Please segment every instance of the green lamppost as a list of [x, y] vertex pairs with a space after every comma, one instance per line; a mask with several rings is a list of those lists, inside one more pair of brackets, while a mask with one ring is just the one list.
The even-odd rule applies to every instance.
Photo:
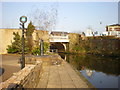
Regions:
[[21, 68], [22, 70], [25, 66], [25, 51], [24, 48], [25, 50], [25, 46], [24, 33], [25, 33], [24, 28], [25, 30], [24, 25], [27, 21], [27, 17], [25, 16], [21, 16], [20, 19], [20, 23], [21, 21], [20, 25], [22, 26], [22, 53], [21, 64]]

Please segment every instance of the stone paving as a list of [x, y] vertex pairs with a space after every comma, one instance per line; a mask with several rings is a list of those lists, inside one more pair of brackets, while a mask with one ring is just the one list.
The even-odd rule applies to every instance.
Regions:
[[71, 66], [66, 61], [62, 61], [62, 64], [57, 65], [53, 65], [49, 63], [46, 61], [47, 62], [43, 62], [43, 68], [42, 73], [40, 77], [40, 80], [37, 86], [37, 88], [89, 88], [87, 84], [86, 85], [86, 81], [85, 83], [81, 78]]

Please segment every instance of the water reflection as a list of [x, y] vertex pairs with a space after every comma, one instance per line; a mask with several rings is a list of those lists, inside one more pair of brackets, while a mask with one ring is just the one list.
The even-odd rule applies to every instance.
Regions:
[[119, 84], [118, 86], [118, 80], [120, 75], [119, 68], [120, 63], [119, 60], [120, 60], [118, 57], [117, 59], [114, 57], [115, 58], [111, 57], [98, 56], [94, 55], [78, 55], [74, 54], [74, 55], [67, 54], [63, 55], [65, 54], [59, 54], [63, 56], [61, 57], [66, 57], [66, 61], [68, 62], [78, 70], [81, 72], [84, 77], [88, 79], [88, 81], [90, 81], [93, 85], [94, 86], [97, 88], [118, 88]]
[[118, 88], [118, 83], [119, 85], [118, 80], [119, 76], [108, 75], [102, 72], [97, 72], [93, 70], [93, 72], [90, 76], [86, 74], [86, 72], [87, 71], [83, 70], [81, 72], [84, 77], [88, 79], [87, 80], [93, 84], [93, 86], [95, 86], [97, 88]]
[[86, 69], [85, 71], [87, 76], [90, 77], [92, 77], [93, 73], [94, 75], [93, 70]]
[[4, 73], [4, 69], [0, 67], [0, 76]]
[[103, 72], [109, 75], [116, 75], [116, 76], [120, 75], [119, 68], [118, 70], [119, 66], [119, 63], [120, 65], [119, 59], [114, 60], [116, 59], [114, 58], [104, 57], [93, 55], [67, 55], [67, 61], [73, 65], [75, 67], [77, 68], [75, 69], [82, 70], [86, 68], [90, 70], [94, 70], [99, 72]]

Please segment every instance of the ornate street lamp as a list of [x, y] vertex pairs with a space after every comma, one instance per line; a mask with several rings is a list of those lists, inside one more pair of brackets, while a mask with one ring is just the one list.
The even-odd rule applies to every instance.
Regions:
[[27, 17], [25, 16], [21, 16], [20, 18], [20, 22], [23, 23], [23, 24], [27, 22]]
[[27, 17], [25, 16], [21, 16], [20, 19], [20, 23], [21, 21], [20, 25], [22, 26], [22, 53], [21, 64], [21, 68], [22, 70], [25, 66], [25, 51], [24, 48], [25, 50], [25, 46], [24, 33], [25, 33], [24, 30], [24, 28], [25, 30], [24, 25], [27, 21]]

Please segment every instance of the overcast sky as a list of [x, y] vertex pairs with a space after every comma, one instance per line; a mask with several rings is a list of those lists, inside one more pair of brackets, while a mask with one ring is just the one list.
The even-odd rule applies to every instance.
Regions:
[[[55, 30], [63, 31], [74, 32], [79, 32], [86, 31], [87, 28], [90, 27], [95, 31], [97, 31], [101, 32], [105, 31], [105, 29], [106, 25], [117, 24], [118, 22], [118, 2], [67, 2], [69, 1], [65, 2], [39, 2], [35, 1], [33, 2], [2, 2], [1, 1], [0, 6], [2, 9], [2, 17], [0, 17], [0, 19], [2, 19], [0, 23], [0, 28], [18, 28], [20, 27], [19, 22], [20, 24], [19, 20], [20, 16], [25, 15], [28, 17], [28, 22], [26, 23], [26, 27], [29, 22], [30, 18], [29, 18], [31, 13], [35, 13], [34, 12], [36, 9], [49, 10], [49, 7], [52, 5], [57, 5], [58, 12], [57, 23]], [[100, 23], [101, 21], [101, 25]]]

